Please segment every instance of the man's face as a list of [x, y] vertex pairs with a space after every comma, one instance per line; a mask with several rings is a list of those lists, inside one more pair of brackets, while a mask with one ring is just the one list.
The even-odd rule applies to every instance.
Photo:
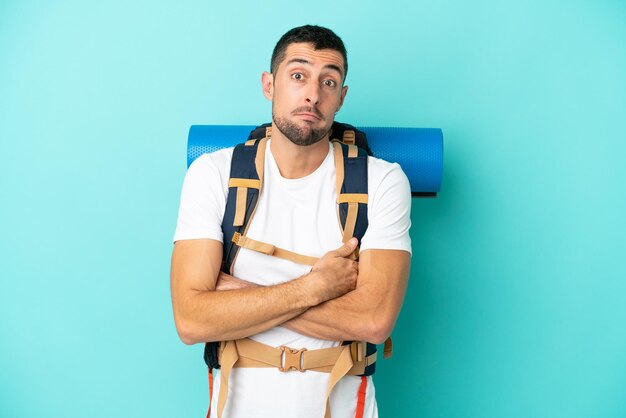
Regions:
[[273, 74], [263, 73], [263, 87], [265, 96], [272, 101], [272, 114], [274, 125], [293, 143], [303, 146], [314, 144], [323, 138], [329, 131], [332, 125], [335, 113], [341, 108], [348, 86], [342, 86], [345, 70], [343, 56], [337, 51], [327, 49], [315, 50], [310, 43], [294, 43], [287, 47], [285, 57]]

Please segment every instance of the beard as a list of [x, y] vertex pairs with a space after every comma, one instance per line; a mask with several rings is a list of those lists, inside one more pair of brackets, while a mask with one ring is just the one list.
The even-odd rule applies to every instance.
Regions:
[[[329, 131], [329, 128], [322, 128], [316, 129], [309, 127], [302, 127], [291, 121], [285, 118], [278, 116], [272, 111], [272, 118], [275, 125], [292, 143], [301, 146], [308, 146], [316, 143], [326, 136]], [[302, 111], [300, 108], [295, 111]]]

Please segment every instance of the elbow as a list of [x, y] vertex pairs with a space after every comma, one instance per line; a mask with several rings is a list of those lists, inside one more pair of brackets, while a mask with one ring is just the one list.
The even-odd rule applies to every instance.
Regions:
[[390, 336], [393, 329], [393, 323], [383, 318], [378, 318], [374, 317], [365, 323], [363, 323], [363, 327], [357, 333], [355, 340], [364, 341], [374, 344], [382, 344]]
[[203, 341], [196, 327], [190, 321], [179, 318], [175, 319], [176, 329], [179, 337], [182, 342], [186, 345], [191, 345], [199, 343]]
[[387, 338], [391, 335], [391, 328], [379, 327], [374, 329], [373, 329], [370, 335], [370, 339], [366, 340], [374, 344], [381, 344], [385, 342]]
[[384, 343], [389, 336], [390, 336], [394, 326], [394, 322], [389, 320], [385, 318], [373, 318], [370, 322], [369, 326], [366, 332], [367, 333], [366, 338], [362, 339], [374, 344], [380, 344]]
[[180, 340], [186, 345], [193, 345], [200, 342], [200, 341], [195, 338], [191, 335], [186, 333], [184, 333], [179, 330], [178, 333]]

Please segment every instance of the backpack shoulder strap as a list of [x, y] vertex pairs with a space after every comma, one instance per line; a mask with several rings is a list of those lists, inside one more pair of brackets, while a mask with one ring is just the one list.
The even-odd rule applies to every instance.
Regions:
[[[261, 139], [248, 139], [245, 143], [237, 145], [233, 150], [228, 187], [229, 188], [226, 206], [222, 222], [223, 242], [222, 271], [228, 274], [232, 274], [232, 267], [240, 247], [233, 242], [233, 237], [241, 234], [245, 234], [256, 209], [263, 182], [265, 152], [268, 135]], [[209, 342], [205, 344], [204, 359], [209, 369], [220, 368], [218, 353], [220, 342]], [[269, 134], [268, 130], [263, 132]]]
[[238, 252], [239, 247], [234, 245], [233, 238], [236, 233], [244, 235], [253, 216], [257, 206], [263, 182], [264, 159], [267, 137], [262, 139], [251, 139], [242, 144], [237, 145], [234, 149], [231, 164], [227, 202], [222, 222], [223, 240], [224, 246], [222, 271], [232, 275], [232, 266]]
[[361, 240], [368, 226], [367, 211], [368, 198], [367, 157], [366, 151], [353, 144], [348, 145], [337, 141], [333, 141], [336, 176], [337, 203], [339, 208], [339, 216], [343, 234], [341, 241], [345, 242], [354, 236]]
[[[368, 201], [368, 168], [367, 164], [368, 152], [362, 148], [350, 143], [346, 144], [335, 140], [333, 142], [336, 173], [337, 205], [338, 203], [340, 221], [343, 233], [342, 239], [344, 243], [353, 236], [359, 238], [359, 244], [367, 229], [368, 225], [367, 209]], [[376, 344], [364, 342], [365, 356], [374, 356], [377, 351]], [[365, 367], [362, 376], [368, 376], [375, 373], [376, 362]], [[348, 129], [342, 135], [343, 139], [353, 137]], [[345, 341], [343, 345], [350, 345], [352, 341]]]

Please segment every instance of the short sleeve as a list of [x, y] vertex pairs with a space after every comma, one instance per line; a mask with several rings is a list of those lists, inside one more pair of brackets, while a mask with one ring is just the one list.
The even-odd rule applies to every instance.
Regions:
[[182, 189], [176, 229], [174, 236], [174, 242], [181, 240], [209, 238], [223, 242], [223, 235], [221, 227], [228, 191], [228, 182], [232, 152], [232, 147], [209, 154], [205, 154], [197, 158], [190, 166], [185, 177]]
[[360, 250], [373, 249], [385, 249], [402, 250], [412, 253], [409, 231], [411, 224], [411, 194], [409, 181], [399, 165], [370, 157], [368, 164], [368, 228], [362, 239]]

